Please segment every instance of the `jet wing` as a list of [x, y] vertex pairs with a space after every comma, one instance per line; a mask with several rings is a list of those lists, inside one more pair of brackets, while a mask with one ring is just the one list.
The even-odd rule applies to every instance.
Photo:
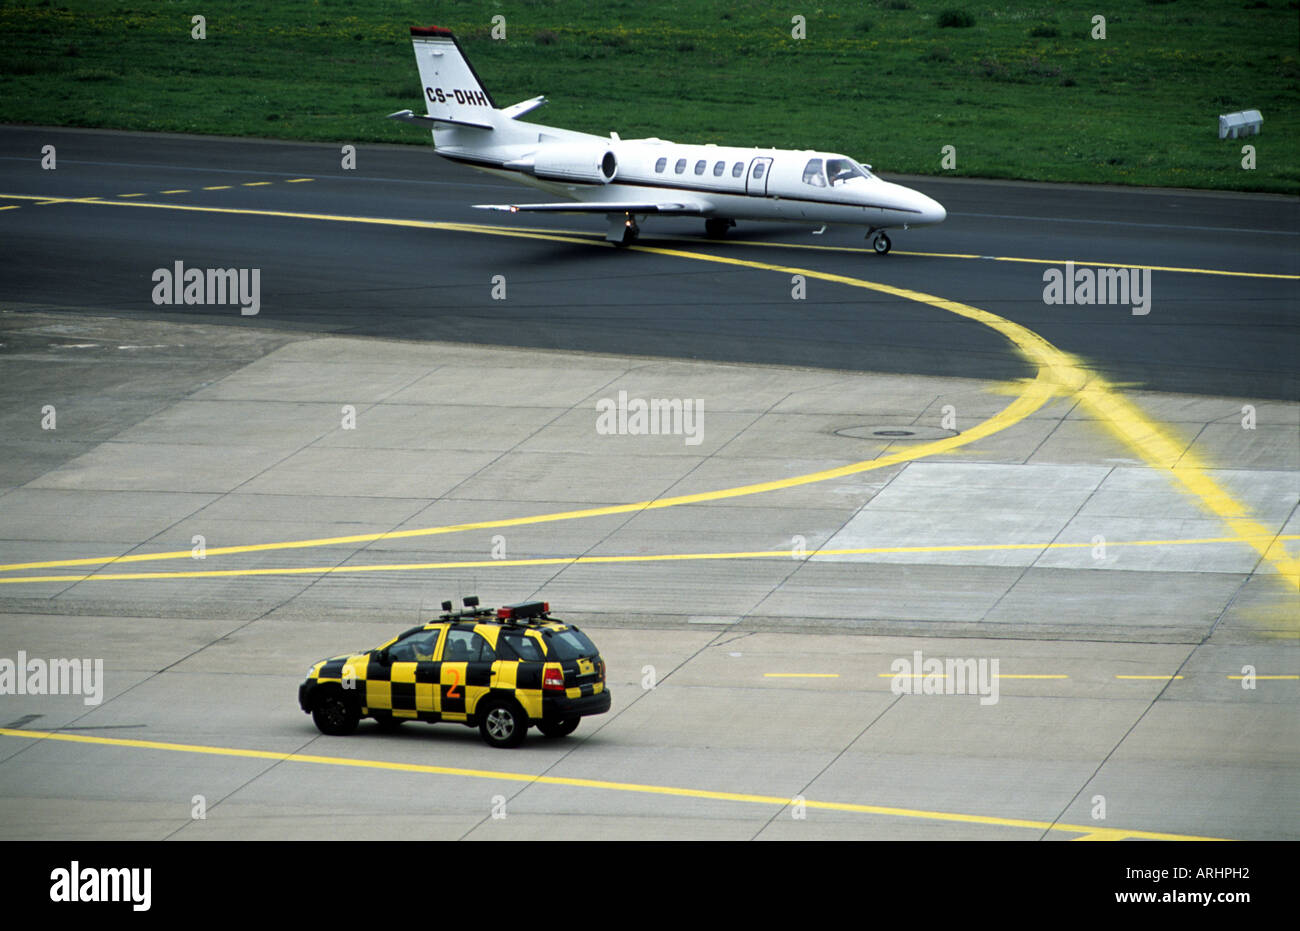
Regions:
[[587, 214], [650, 214], [702, 216], [710, 209], [707, 204], [696, 202], [611, 202], [572, 202], [529, 204], [508, 204], [502, 205], [486, 204], [472, 205], [477, 209], [517, 212], [545, 212]]

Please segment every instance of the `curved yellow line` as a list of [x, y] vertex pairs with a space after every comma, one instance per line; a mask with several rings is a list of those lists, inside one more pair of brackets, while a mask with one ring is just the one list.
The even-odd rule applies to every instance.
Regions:
[[[1199, 499], [1204, 508], [1222, 519], [1238, 537], [1276, 567], [1287, 586], [1300, 590], [1300, 558], [1290, 554], [1276, 532], [1271, 532], [1250, 517], [1249, 511], [1206, 474], [1202, 465], [1186, 451], [1186, 444], [1172, 438], [1099, 376], [1031, 330], [984, 310], [915, 291], [825, 272], [660, 247], [631, 246], [636, 251], [791, 274], [872, 290], [929, 305], [983, 324], [1006, 336], [1039, 371], [1020, 396], [999, 414], [959, 436], [929, 443], [900, 454], [798, 477], [699, 494], [531, 517], [417, 530], [211, 549], [210, 555], [374, 541], [545, 522], [660, 508], [739, 496], [818, 482], [943, 452], [1005, 428], [1031, 414], [1057, 393], [1074, 394], [1081, 406], [1102, 422], [1124, 445], [1138, 453], [1151, 467], [1168, 471], [1183, 489]], [[126, 201], [84, 201], [100, 205], [308, 219], [326, 221], [450, 230], [591, 245], [590, 239], [472, 224]], [[0, 565], [0, 571], [79, 565], [95, 565], [191, 557], [189, 550], [169, 553]]]
[[[1089, 376], [1079, 362], [1025, 327], [978, 308], [923, 293], [845, 276], [740, 259], [646, 246], [632, 246], [634, 250], [804, 276], [866, 288], [932, 306], [988, 326], [1008, 338], [1026, 360], [1038, 369], [1036, 377], [1022, 384], [1022, 391], [1006, 408], [976, 426], [957, 435], [913, 446], [905, 451], [805, 475], [711, 491], [630, 503], [530, 516], [407, 530], [259, 544], [207, 548], [206, 556], [225, 555], [389, 540], [509, 527], [666, 508], [750, 495], [816, 483], [887, 467], [952, 450], [994, 434], [1028, 417], [1053, 397], [1079, 390]], [[464, 224], [288, 213], [284, 212], [134, 203], [130, 206], [308, 218], [425, 227], [592, 245], [589, 240], [544, 233]], [[7, 571], [131, 563], [192, 558], [191, 550], [159, 553], [1, 564], [0, 571]]]

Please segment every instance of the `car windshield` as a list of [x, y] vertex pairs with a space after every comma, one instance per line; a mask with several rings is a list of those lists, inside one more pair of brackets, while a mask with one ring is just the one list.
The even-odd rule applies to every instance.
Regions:
[[555, 632], [548, 631], [543, 634], [548, 644], [552, 658], [560, 661], [595, 655], [598, 651], [593, 643], [580, 631], [573, 627], [563, 631]]

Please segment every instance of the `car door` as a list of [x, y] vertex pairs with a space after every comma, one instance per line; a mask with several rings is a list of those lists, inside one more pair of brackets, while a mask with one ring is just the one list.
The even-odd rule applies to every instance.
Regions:
[[454, 625], [449, 630], [444, 642], [440, 668], [440, 690], [442, 719], [464, 721], [473, 712], [479, 698], [488, 692], [492, 677], [492, 669], [496, 659], [494, 647], [471, 625]]
[[[442, 629], [436, 627], [412, 632], [379, 652], [371, 661], [367, 685], [367, 704], [372, 710], [390, 711], [394, 718], [415, 719], [428, 712], [436, 710], [433, 698], [436, 673], [432, 670]], [[375, 673], [386, 674], [386, 681], [379, 681]], [[420, 683], [423, 678], [426, 686], [421, 695]]]

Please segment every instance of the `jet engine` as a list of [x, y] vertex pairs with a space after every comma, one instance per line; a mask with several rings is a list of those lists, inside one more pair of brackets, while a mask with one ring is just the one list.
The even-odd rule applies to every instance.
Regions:
[[616, 155], [609, 147], [584, 144], [552, 143], [540, 149], [520, 166], [539, 177], [552, 180], [588, 183], [608, 184], [616, 177], [618, 165]]

